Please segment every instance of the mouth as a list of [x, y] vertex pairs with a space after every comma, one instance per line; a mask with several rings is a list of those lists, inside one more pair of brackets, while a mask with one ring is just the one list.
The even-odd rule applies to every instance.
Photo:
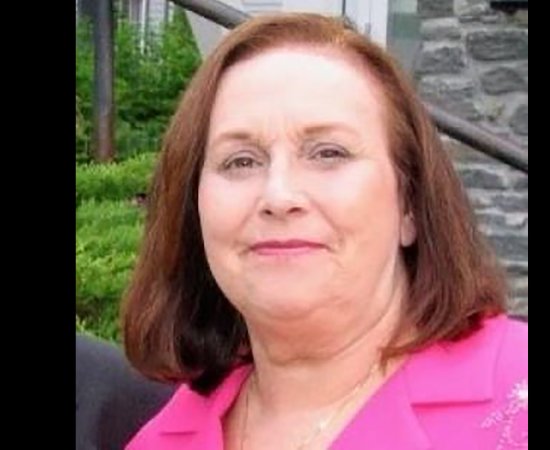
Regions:
[[317, 251], [327, 249], [326, 245], [321, 243], [307, 240], [297, 239], [290, 239], [288, 240], [267, 240], [258, 242], [250, 246], [250, 250], [257, 255], [266, 256], [293, 256], [309, 254]]

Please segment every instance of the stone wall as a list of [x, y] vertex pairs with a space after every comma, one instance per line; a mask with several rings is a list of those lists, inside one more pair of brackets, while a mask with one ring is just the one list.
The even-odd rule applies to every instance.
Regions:
[[[487, 0], [418, 0], [418, 11], [422, 18], [421, 27], [422, 47], [415, 64], [414, 74], [418, 89], [423, 97], [457, 115], [522, 146], [527, 153], [528, 132], [528, 12], [523, 10], [510, 14], [492, 10]], [[528, 181], [527, 176], [447, 138], [456, 166], [463, 179], [482, 229], [493, 244], [498, 255], [508, 272], [511, 286], [510, 309], [517, 313], [527, 315], [528, 283]]]

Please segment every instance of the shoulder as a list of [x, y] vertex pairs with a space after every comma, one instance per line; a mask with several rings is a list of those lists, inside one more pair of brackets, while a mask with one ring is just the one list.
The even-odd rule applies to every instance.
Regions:
[[502, 336], [502, 341], [497, 364], [497, 374], [506, 377], [506, 374], [522, 377], [527, 375], [528, 351], [528, 327], [527, 323], [516, 320], [505, 318], [503, 325], [504, 330]]
[[528, 362], [528, 323], [504, 316], [499, 316], [485, 321], [481, 329], [473, 336], [463, 344], [471, 355], [471, 359], [474, 364], [478, 363], [483, 369], [490, 372], [493, 385], [493, 391], [496, 397], [500, 397], [518, 383], [527, 382]]
[[[421, 375], [438, 380], [436, 385], [450, 392], [457, 390], [462, 392], [461, 385], [456, 384], [453, 379], [447, 378], [451, 374], [464, 376], [463, 380], [471, 380], [472, 385], [479, 394], [488, 395], [494, 390], [494, 385], [498, 386], [510, 379], [525, 376], [527, 371], [527, 324], [501, 315], [496, 317], [485, 320], [477, 330], [466, 337], [457, 341], [441, 341], [413, 355], [408, 370], [416, 376]], [[424, 385], [427, 394], [436, 386], [431, 382]]]
[[118, 397], [122, 396], [126, 398], [129, 404], [135, 404], [135, 396], [152, 400], [158, 397], [165, 402], [174, 390], [172, 386], [152, 381], [146, 378], [133, 369], [127, 360], [121, 348], [113, 344], [95, 338], [76, 334], [76, 372], [77, 390], [84, 394], [88, 394], [97, 400], [98, 394], [112, 395]]
[[525, 376], [527, 372], [527, 361], [528, 327], [527, 323], [501, 315], [496, 317], [485, 320], [477, 331], [468, 337], [460, 341], [443, 345], [451, 356], [451, 358], [464, 365], [490, 372], [493, 376], [493, 381], [497, 387], [507, 380]]
[[[527, 324], [501, 316], [485, 320], [480, 329], [463, 339], [455, 342], [442, 342], [418, 354], [409, 366], [407, 371], [409, 387], [412, 403], [417, 406], [420, 419], [438, 448], [495, 448], [501, 450], [527, 447], [527, 408], [528, 404], [527, 363]], [[447, 438], [451, 434], [458, 436], [456, 442], [449, 442]]]
[[494, 320], [494, 323], [489, 323], [483, 332], [488, 335], [488, 340], [496, 349], [496, 356], [494, 360], [493, 371], [493, 389], [495, 400], [506, 403], [518, 393], [521, 388], [521, 395], [527, 394], [528, 360], [528, 323], [505, 317], [501, 317]]
[[494, 372], [494, 392], [490, 407], [481, 423], [481, 429], [488, 433], [497, 436], [497, 449], [527, 448], [528, 438], [528, 324], [516, 320], [505, 319], [502, 324], [503, 329], [498, 356], [495, 361]]
[[90, 336], [80, 334], [76, 334], [76, 343], [75, 350], [76, 361], [77, 381], [89, 381], [98, 379], [100, 374], [104, 377], [120, 371], [122, 367], [122, 360], [120, 357], [120, 350], [114, 345]]
[[120, 449], [147, 420], [161, 408], [173, 392], [173, 387], [148, 380], [133, 369], [127, 361], [121, 349], [115, 345], [98, 339], [76, 334], [76, 441], [79, 447], [92, 443], [106, 449]]
[[470, 370], [479, 379], [485, 377], [487, 386], [487, 393], [491, 393], [495, 400], [502, 399], [519, 383], [527, 383], [528, 359], [528, 324], [524, 322], [501, 315], [485, 321], [480, 329], [468, 338], [448, 346], [447, 348], [458, 365]]

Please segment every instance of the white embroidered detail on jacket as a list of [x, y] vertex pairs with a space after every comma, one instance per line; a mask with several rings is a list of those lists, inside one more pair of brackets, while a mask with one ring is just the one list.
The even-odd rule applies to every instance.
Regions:
[[515, 421], [519, 413], [523, 411], [527, 414], [528, 406], [528, 379], [524, 379], [514, 385], [512, 389], [507, 396], [507, 403], [503, 408], [492, 413], [482, 423], [482, 428], [488, 428], [500, 426], [502, 431], [497, 445], [496, 450], [503, 450], [511, 448], [527, 448], [528, 442], [528, 437], [527, 432], [523, 432], [520, 436], [514, 436], [513, 427]]

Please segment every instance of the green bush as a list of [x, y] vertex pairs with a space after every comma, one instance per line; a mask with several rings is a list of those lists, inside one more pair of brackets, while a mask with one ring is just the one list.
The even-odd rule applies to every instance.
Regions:
[[77, 203], [76, 218], [76, 328], [79, 332], [86, 332], [105, 339], [116, 341], [120, 339], [118, 327], [118, 311], [121, 298], [129, 280], [135, 261], [142, 233], [145, 210], [134, 202], [134, 194], [147, 192], [157, 156], [155, 153], [144, 153], [119, 163], [105, 164], [77, 164], [76, 175]]
[[93, 164], [95, 163], [77, 165], [76, 172], [76, 184], [77, 206], [84, 201], [94, 199], [98, 201], [131, 199], [135, 194], [147, 192], [157, 157], [157, 153], [143, 153], [119, 163], [105, 164]]
[[[158, 149], [162, 136], [179, 98], [190, 78], [200, 63], [200, 56], [185, 15], [179, 13], [155, 33], [150, 33], [142, 41], [139, 28], [123, 19], [118, 20], [114, 36], [115, 44], [114, 66], [115, 71], [114, 90], [116, 111], [115, 124], [115, 141], [117, 152], [117, 160], [123, 160], [143, 151], [154, 151]], [[91, 161], [92, 124], [93, 60], [93, 42], [90, 24], [84, 21], [77, 23], [76, 68], [77, 114], [77, 162]]]
[[133, 268], [142, 234], [144, 215], [144, 210], [128, 201], [106, 201], [86, 200], [77, 208], [76, 219], [76, 298], [77, 330], [90, 332], [100, 337], [110, 340], [119, 340], [118, 315], [120, 300], [126, 287]]

